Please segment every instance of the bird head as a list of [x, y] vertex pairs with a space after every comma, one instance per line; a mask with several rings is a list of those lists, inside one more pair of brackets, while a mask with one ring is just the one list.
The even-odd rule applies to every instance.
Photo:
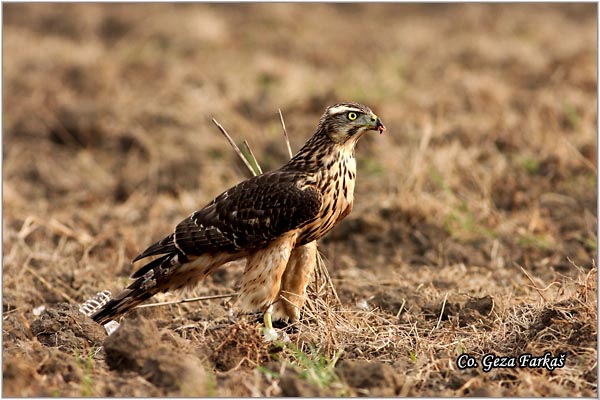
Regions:
[[331, 140], [337, 143], [342, 144], [350, 141], [355, 143], [362, 135], [368, 131], [377, 131], [381, 133], [386, 129], [381, 120], [377, 115], [373, 113], [369, 107], [355, 103], [339, 103], [327, 108], [320, 120], [319, 129], [329, 136]]

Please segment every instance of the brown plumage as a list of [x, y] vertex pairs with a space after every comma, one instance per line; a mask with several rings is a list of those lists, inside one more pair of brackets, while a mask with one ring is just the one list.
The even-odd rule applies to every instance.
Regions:
[[241, 309], [249, 311], [264, 311], [275, 303], [274, 314], [276, 318], [297, 320], [305, 299], [305, 292], [314, 264], [316, 246], [305, 246], [322, 237], [351, 211], [356, 173], [354, 150], [356, 143], [364, 133], [370, 130], [382, 132], [386, 129], [380, 119], [366, 106], [354, 103], [341, 103], [328, 108], [321, 118], [315, 133], [289, 162], [278, 169], [246, 180], [224, 192], [207, 205], [179, 223], [171, 234], [152, 245], [135, 258], [134, 262], [150, 256], [161, 256], [138, 269], [131, 277], [136, 280], [93, 315], [94, 320], [101, 323], [114, 319], [155, 294], [195, 284], [223, 264], [241, 258], [247, 259], [237, 303]]

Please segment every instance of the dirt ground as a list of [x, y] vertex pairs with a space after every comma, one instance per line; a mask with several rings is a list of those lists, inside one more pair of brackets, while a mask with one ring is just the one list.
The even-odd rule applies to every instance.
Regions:
[[[596, 4], [445, 4], [237, 4], [3, 4], [3, 396], [597, 396], [597, 39]], [[389, 130], [363, 139], [357, 149], [358, 175], [353, 213], [319, 244], [333, 285], [320, 274], [315, 277], [301, 324], [279, 331], [280, 341], [265, 342], [256, 319], [235, 317], [230, 298], [144, 308], [129, 313], [112, 336], [78, 311], [79, 304], [105, 289], [118, 292], [135, 269], [129, 261], [185, 217], [246, 176], [245, 169], [210, 121], [214, 116], [239, 143], [247, 138], [265, 170], [276, 168], [288, 159], [277, 110], [281, 109], [295, 150], [310, 136], [326, 106], [346, 100], [368, 104], [382, 119]], [[243, 265], [235, 264], [221, 269], [194, 290], [157, 296], [150, 303], [235, 292]], [[528, 363], [518, 357], [527, 353], [537, 358]]]

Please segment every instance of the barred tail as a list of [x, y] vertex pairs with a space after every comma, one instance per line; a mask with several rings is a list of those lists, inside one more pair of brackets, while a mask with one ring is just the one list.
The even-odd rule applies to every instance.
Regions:
[[94, 321], [103, 324], [115, 319], [149, 298], [161, 291], [167, 290], [168, 286], [163, 285], [164, 278], [168, 277], [170, 271], [179, 264], [177, 253], [170, 253], [159, 258], [142, 267], [144, 274], [140, 277], [137, 271], [133, 276], [137, 278], [135, 281], [103, 306], [91, 316]]

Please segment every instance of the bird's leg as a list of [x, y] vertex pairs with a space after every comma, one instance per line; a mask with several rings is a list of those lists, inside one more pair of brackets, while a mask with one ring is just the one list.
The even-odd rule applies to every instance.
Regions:
[[269, 305], [265, 312], [263, 317], [264, 319], [265, 328], [269, 329], [273, 329], [272, 321], [273, 305]]
[[296, 239], [297, 233], [292, 234], [285, 235], [274, 241], [267, 248], [259, 250], [248, 256], [247, 263], [242, 279], [241, 285], [238, 298], [236, 302], [239, 308], [246, 310], [265, 310], [263, 318], [266, 328], [272, 330], [272, 324], [273, 304], [277, 299], [281, 286], [281, 278], [288, 262], [289, 257]]
[[306, 299], [306, 289], [316, 265], [317, 255], [317, 246], [315, 241], [295, 248], [292, 252], [282, 278], [281, 288], [279, 294], [279, 301], [275, 304], [274, 311], [274, 316], [293, 323], [298, 321], [300, 317], [300, 311], [303, 307]]

